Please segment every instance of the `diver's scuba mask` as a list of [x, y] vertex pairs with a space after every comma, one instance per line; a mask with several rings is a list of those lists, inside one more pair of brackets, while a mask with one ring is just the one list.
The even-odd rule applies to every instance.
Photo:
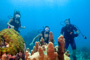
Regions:
[[46, 32], [49, 32], [49, 28], [47, 26], [45, 29]]
[[20, 19], [20, 15], [18, 14], [15, 15], [16, 20]]
[[66, 25], [69, 25], [70, 23], [70, 19], [71, 18], [67, 19], [64, 21]]

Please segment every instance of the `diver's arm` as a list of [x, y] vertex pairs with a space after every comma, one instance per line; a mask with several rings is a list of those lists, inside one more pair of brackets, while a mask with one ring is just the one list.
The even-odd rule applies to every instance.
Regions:
[[40, 35], [41, 34], [38, 35], [34, 38], [32, 42], [34, 42]]
[[79, 35], [79, 31], [77, 30], [75, 35], [74, 33], [74, 37], [77, 37]]
[[79, 31], [73, 24], [72, 26], [75, 31], [77, 33], [73, 35], [75, 36], [73, 37], [77, 37], [79, 35]]
[[36, 36], [30, 44], [31, 45], [33, 45], [34, 41], [40, 36], [40, 34]]
[[12, 28], [14, 28], [14, 26], [10, 24], [13, 20], [14, 19], [10, 19], [8, 23], [6, 24]]
[[77, 29], [75, 36], [76, 38], [79, 34], [79, 31]]
[[77, 35], [78, 34], [80, 33], [78, 29], [73, 25], [72, 25], [74, 30], [75, 30]]
[[20, 28], [25, 29], [25, 26], [21, 26], [21, 22], [19, 20], [19, 24]]

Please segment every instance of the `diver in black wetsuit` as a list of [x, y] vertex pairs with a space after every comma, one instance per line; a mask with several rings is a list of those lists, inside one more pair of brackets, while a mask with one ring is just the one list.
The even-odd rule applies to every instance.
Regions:
[[[43, 36], [44, 42], [48, 44], [49, 42], [49, 36], [50, 30], [48, 26], [46, 26], [42, 32], [34, 38], [32, 42], [31, 41], [30, 45], [33, 45], [34, 41], [38, 38], [39, 38], [39, 42], [40, 40]], [[56, 43], [55, 39], [54, 42]]]
[[49, 41], [49, 35], [50, 31], [48, 26], [47, 25], [41, 33], [39, 37], [39, 41], [41, 38], [42, 36], [43, 38], [45, 43], [48, 43]]
[[[73, 60], [76, 60], [76, 45], [74, 39], [74, 38], [78, 36], [79, 32], [75, 26], [71, 24], [70, 23], [70, 19], [66, 19], [65, 22], [66, 26], [64, 26], [61, 30], [61, 32], [62, 36], [64, 32], [65, 44], [65, 48], [67, 49], [69, 45], [70, 43], [73, 50]], [[74, 33], [75, 30], [76, 33]]]
[[18, 11], [14, 12], [14, 14], [13, 18], [11, 18], [7, 24], [8, 26], [8, 28], [12, 28], [17, 31], [20, 32], [18, 29], [21, 28], [25, 28], [25, 26], [21, 26], [20, 18], [21, 16], [19, 11]]

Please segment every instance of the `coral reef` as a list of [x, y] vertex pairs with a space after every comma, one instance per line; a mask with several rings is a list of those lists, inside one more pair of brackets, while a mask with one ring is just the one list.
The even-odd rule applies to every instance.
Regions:
[[[49, 44], [45, 44], [44, 40], [42, 37], [40, 42], [36, 42], [34, 48], [33, 46], [33, 51], [32, 49], [30, 54], [29, 50], [30, 52], [29, 47], [26, 51], [26, 55], [25, 53], [25, 49], [23, 48], [25, 48], [25, 44], [23, 43], [25, 43], [23, 39], [19, 34], [19, 33], [12, 29], [5, 29], [1, 31], [0, 32], [0, 59], [5, 60], [13, 60], [11, 59], [18, 60], [20, 59], [25, 60], [70, 60], [69, 56], [70, 56], [68, 52], [65, 52], [64, 54], [65, 49], [64, 48], [65, 43], [64, 39], [62, 35], [60, 37], [59, 35], [58, 42], [58, 46], [56, 47], [54, 47], [53, 40], [53, 35], [51, 31], [49, 38], [50, 36], [49, 40]], [[41, 45], [40, 43], [41, 41]]]
[[[22, 55], [24, 55], [25, 49], [24, 51], [25, 43], [23, 39], [19, 34], [18, 32], [17, 32], [13, 29], [5, 29], [1, 31], [0, 32], [0, 60], [2, 57], [2, 60], [6, 60], [4, 59], [7, 58], [8, 55], [8, 58], [17, 58], [15, 57], [19, 55], [20, 59], [21, 58], [25, 57]], [[22, 56], [23, 56], [23, 57], [22, 57]]]
[[[64, 53], [65, 50], [64, 49], [65, 42], [63, 36], [61, 36], [58, 39], [59, 46], [56, 47], [54, 47], [54, 44], [52, 43], [52, 41], [49, 42], [49, 44], [44, 44], [44, 45], [41, 45], [37, 42], [35, 43], [35, 46], [33, 47], [33, 50], [31, 50], [31, 53], [29, 51], [26, 51], [25, 60], [70, 60], [70, 57], [69, 56], [70, 56], [69, 53], [67, 52]], [[53, 35], [50, 37], [51, 40], [54, 38], [52, 36], [54, 36]], [[41, 38], [42, 41], [42, 38]], [[52, 37], [52, 38], [51, 37]]]
[[90, 48], [88, 47], [84, 47], [82, 48], [77, 48], [77, 54], [76, 52], [77, 56], [76, 54], [77, 60], [90, 60]]

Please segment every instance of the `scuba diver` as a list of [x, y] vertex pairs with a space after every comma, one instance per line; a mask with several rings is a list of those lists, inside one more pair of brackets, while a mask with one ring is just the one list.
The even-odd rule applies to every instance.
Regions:
[[[50, 30], [48, 26], [45, 26], [45, 27], [41, 33], [35, 37], [31, 43], [29, 44], [32, 45], [33, 45], [34, 41], [38, 38], [39, 38], [39, 42], [42, 37], [43, 37], [45, 43], [48, 44], [49, 42], [49, 36]], [[55, 39], [54, 42], [56, 43]]]
[[66, 51], [69, 45], [70, 44], [72, 48], [73, 52], [73, 60], [76, 60], [76, 44], [74, 38], [77, 37], [78, 37], [79, 33], [79, 32], [75, 26], [70, 23], [70, 19], [67, 19], [63, 22], [65, 22], [66, 26], [62, 27], [61, 31], [61, 35], [63, 35], [64, 32], [65, 43], [65, 47]]
[[21, 22], [20, 21], [21, 15], [19, 11], [15, 11], [14, 14], [13, 18], [11, 18], [7, 24], [8, 26], [8, 28], [12, 28], [18, 32], [21, 32], [17, 29], [21, 28], [25, 28], [25, 26], [21, 26]]

